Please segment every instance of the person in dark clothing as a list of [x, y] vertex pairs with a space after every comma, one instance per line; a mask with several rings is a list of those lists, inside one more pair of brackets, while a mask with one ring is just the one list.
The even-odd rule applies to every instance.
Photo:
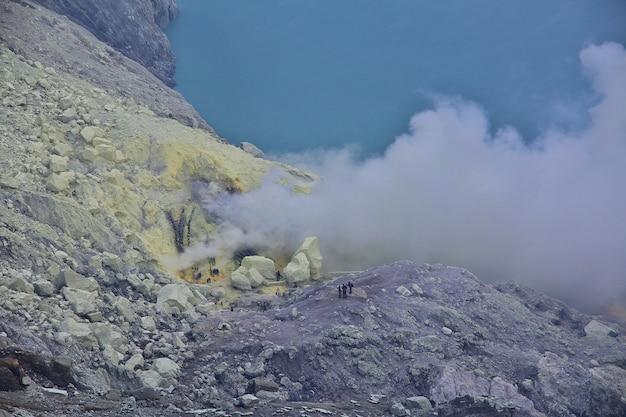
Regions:
[[277, 270], [276, 273], [276, 281], [280, 281], [281, 277], [281, 275], [280, 271]]
[[354, 285], [349, 281], [347, 285], [348, 285], [350, 295], [351, 293], [352, 295], [352, 289]]
[[342, 290], [341, 286], [338, 286], [338, 294], [339, 298], [342, 298]]
[[347, 288], [346, 284], [343, 284], [341, 288], [342, 290], [343, 298], [347, 298]]

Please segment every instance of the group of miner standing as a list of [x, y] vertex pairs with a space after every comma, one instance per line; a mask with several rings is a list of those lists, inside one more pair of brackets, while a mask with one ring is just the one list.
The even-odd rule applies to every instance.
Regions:
[[[348, 282], [338, 286], [338, 297], [341, 298], [347, 298], [348, 294], [352, 294], [352, 290], [354, 286], [354, 284], [350, 281], [348, 281]], [[280, 281], [282, 277], [280, 271], [276, 271], [276, 281]], [[278, 297], [279, 293], [278, 290], [277, 290], [276, 294]]]
[[338, 297], [341, 298], [347, 298], [347, 293], [352, 294], [352, 289], [354, 285], [349, 281], [347, 284], [343, 284], [339, 286], [338, 287]]

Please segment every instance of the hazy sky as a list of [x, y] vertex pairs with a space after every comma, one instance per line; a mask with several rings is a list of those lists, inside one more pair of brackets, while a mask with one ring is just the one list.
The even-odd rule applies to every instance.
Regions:
[[326, 269], [337, 270], [360, 269], [404, 259], [464, 267], [486, 280], [516, 279], [582, 307], [593, 307], [626, 290], [626, 52], [621, 44], [607, 43], [585, 47], [580, 53], [580, 65], [597, 94], [596, 104], [589, 109], [590, 124], [580, 132], [548, 131], [528, 148], [513, 127], [504, 127], [492, 135], [488, 118], [479, 104], [452, 97], [435, 97], [433, 109], [412, 116], [407, 133], [397, 138], [382, 156], [359, 162], [352, 149], [285, 156], [285, 160], [314, 171], [323, 177], [310, 195], [296, 195], [288, 188], [277, 184], [280, 173], [271, 174], [260, 189], [247, 194], [207, 200], [207, 208], [222, 215], [221, 244], [266, 243], [296, 247], [304, 236], [318, 235]]

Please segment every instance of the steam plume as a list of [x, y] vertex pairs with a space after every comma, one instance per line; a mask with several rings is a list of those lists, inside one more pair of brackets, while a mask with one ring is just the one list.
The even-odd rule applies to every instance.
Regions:
[[462, 266], [485, 279], [496, 280], [514, 278], [583, 307], [594, 307], [626, 289], [626, 50], [616, 42], [587, 46], [580, 54], [581, 65], [589, 75], [597, 96], [597, 102], [589, 111], [589, 124], [579, 132], [552, 130], [526, 144], [513, 127], [503, 127], [492, 134], [485, 112], [479, 105], [456, 98], [439, 98], [432, 110], [416, 114], [410, 121], [409, 132], [397, 138], [382, 156], [359, 162], [354, 149], [327, 152], [317, 151], [290, 157], [290, 161], [323, 176], [310, 195], [295, 195], [270, 176], [257, 191], [246, 194], [212, 199], [212, 211], [221, 213], [224, 219], [224, 235], [236, 230], [237, 238], [254, 242], [273, 243], [285, 249], [298, 244], [305, 235], [318, 235], [327, 268], [340, 270], [365, 268], [402, 259]]

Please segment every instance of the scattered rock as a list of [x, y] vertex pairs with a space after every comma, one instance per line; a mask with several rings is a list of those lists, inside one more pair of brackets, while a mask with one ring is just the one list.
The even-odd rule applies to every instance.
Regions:
[[264, 157], [264, 152], [258, 148], [258, 147], [253, 144], [249, 142], [241, 142], [241, 147], [245, 152], [249, 153], [255, 157], [262, 158]]
[[252, 393], [256, 393], [260, 391], [273, 392], [277, 392], [280, 387], [276, 382], [261, 378], [254, 378], [250, 383], [250, 387], [249, 391]]
[[92, 292], [100, 292], [100, 287], [98, 283], [95, 279], [90, 277], [86, 277], [70, 269], [62, 269], [57, 278], [57, 286], [61, 287], [65, 286], [70, 288]]
[[70, 171], [58, 173], [52, 173], [48, 178], [46, 185], [46, 189], [56, 193], [60, 193], [66, 191], [70, 188], [70, 184], [75, 180], [75, 173]]
[[412, 294], [410, 290], [403, 286], [398, 286], [400, 287], [396, 288], [396, 292], [403, 296], [411, 296]]
[[139, 378], [144, 386], [145, 388], [159, 389], [164, 382], [164, 378], [155, 370], [149, 370], [138, 372]]
[[421, 396], [414, 396], [406, 399], [406, 403], [408, 408], [413, 409], [420, 409], [427, 410], [432, 409], [432, 405], [427, 397]]
[[53, 296], [55, 288], [53, 283], [49, 281], [45, 280], [39, 280], [35, 282], [34, 281], [33, 285], [35, 293], [40, 296], [45, 297]]
[[49, 168], [53, 173], [58, 173], [63, 172], [68, 170], [68, 166], [69, 158], [66, 156], [53, 155], [50, 157]]
[[123, 268], [123, 263], [120, 257], [115, 254], [106, 251], [101, 254], [102, 265], [111, 269], [114, 271], [119, 271]]
[[59, 99], [58, 104], [59, 108], [63, 111], [67, 110], [73, 106], [73, 101], [71, 96], [66, 96]]
[[20, 277], [16, 277], [7, 284], [7, 288], [17, 291], [23, 292], [29, 294], [34, 294], [34, 287], [31, 283]]
[[152, 369], [154, 370], [165, 379], [177, 379], [181, 372], [181, 367], [169, 358], [158, 358], [153, 362]]
[[193, 306], [190, 301], [195, 298], [190, 289], [184, 284], [169, 284], [162, 287], [158, 293], [156, 307], [160, 310], [167, 313], [181, 313], [193, 308]]
[[391, 415], [400, 417], [409, 416], [410, 412], [400, 403], [396, 402], [395, 404], [394, 402], [389, 411]]
[[97, 293], [70, 287], [64, 287], [62, 291], [64, 297], [69, 303], [73, 311], [76, 315], [83, 316], [96, 310], [96, 305]]
[[587, 336], [599, 338], [608, 337], [612, 337], [614, 338], [618, 336], [618, 333], [613, 329], [608, 326], [601, 323], [595, 320], [591, 320], [584, 328], [585, 333]]
[[145, 316], [147, 317], [141, 317], [140, 321], [140, 325], [142, 329], [149, 331], [155, 331], [156, 329], [156, 324], [154, 318], [150, 316]]
[[94, 137], [102, 137], [104, 136], [104, 132], [101, 128], [92, 126], [86, 126], [80, 131], [80, 135], [83, 140], [88, 144], [92, 144], [93, 142]]
[[128, 322], [130, 323], [134, 322], [136, 318], [136, 314], [129, 299], [121, 297], [115, 302], [114, 307], [118, 314], [122, 317]]
[[49, 81], [44, 78], [37, 80], [37, 85], [45, 89], [47, 89], [51, 87], [51, 85]]
[[244, 408], [252, 408], [258, 405], [260, 401], [257, 397], [251, 394], [244, 394], [238, 398], [239, 404]]
[[59, 115], [59, 120], [65, 123], [67, 123], [73, 120], [77, 117], [77, 112], [75, 108], [74, 107], [70, 107], [62, 112], [60, 116]]
[[80, 158], [83, 162], [90, 163], [96, 161], [98, 157], [98, 153], [96, 149], [91, 147], [85, 147], [80, 154]]

